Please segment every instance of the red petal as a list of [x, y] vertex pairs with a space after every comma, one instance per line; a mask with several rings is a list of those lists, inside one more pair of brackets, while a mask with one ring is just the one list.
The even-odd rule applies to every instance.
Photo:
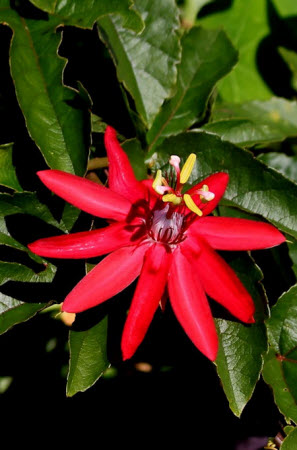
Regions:
[[120, 292], [132, 283], [141, 271], [144, 255], [148, 247], [146, 244], [138, 247], [124, 247], [112, 253], [105, 258], [79, 282], [66, 298], [62, 307], [62, 311], [77, 313], [84, 311], [97, 305], [112, 297]]
[[136, 244], [139, 239], [133, 239], [132, 231], [137, 231], [139, 227], [135, 228], [129, 226], [125, 223], [116, 223], [102, 229], [82, 232], [46, 238], [38, 240], [28, 245], [29, 249], [34, 253], [44, 257], [77, 259], [82, 258], [90, 258], [103, 255], [114, 251], [122, 247]]
[[154, 244], [147, 252], [145, 256], [144, 263], [136, 289], [125, 325], [122, 338], [122, 351], [124, 360], [129, 358], [133, 355], [143, 339], [152, 320], [163, 294], [166, 285], [171, 258], [172, 255], [168, 252], [165, 246], [158, 244]]
[[122, 195], [133, 203], [140, 199], [144, 199], [146, 196], [146, 188], [136, 179], [131, 165], [127, 155], [121, 147], [116, 136], [116, 132], [112, 127], [108, 126], [105, 131], [104, 140], [109, 162], [109, 188]]
[[[229, 175], [223, 172], [219, 172], [211, 175], [187, 191], [187, 194], [191, 195], [194, 201], [197, 205], [203, 212], [204, 217], [205, 216], [212, 212], [217, 205], [221, 199], [226, 189], [229, 179]], [[202, 202], [199, 195], [195, 194], [195, 190], [202, 189], [203, 185], [208, 185], [209, 191], [215, 194], [214, 199], [205, 203]]]
[[252, 250], [263, 249], [275, 246], [285, 242], [285, 237], [273, 226], [267, 223], [238, 218], [216, 217], [203, 217], [197, 220], [189, 227], [188, 232], [189, 236], [193, 234], [202, 236], [209, 243], [211, 247], [222, 250]]
[[254, 323], [253, 315], [255, 311], [254, 303], [250, 295], [235, 273], [228, 265], [203, 239], [199, 239], [200, 252], [198, 260], [193, 253], [193, 259], [187, 255], [191, 264], [196, 263], [195, 270], [207, 294], [230, 311], [231, 314], [242, 321], [248, 323]]
[[99, 217], [111, 219], [119, 221], [125, 219], [131, 208], [131, 203], [125, 198], [105, 187], [84, 178], [79, 177], [75, 175], [57, 170], [45, 170], [37, 173], [42, 182], [53, 192], [71, 204], [86, 212]]
[[171, 304], [175, 314], [188, 336], [200, 351], [211, 360], [215, 360], [218, 349], [218, 339], [214, 323], [209, 305], [203, 289], [196, 275], [196, 266], [193, 271], [193, 267], [187, 260], [179, 250], [175, 250], [173, 261], [171, 268], [168, 287]]

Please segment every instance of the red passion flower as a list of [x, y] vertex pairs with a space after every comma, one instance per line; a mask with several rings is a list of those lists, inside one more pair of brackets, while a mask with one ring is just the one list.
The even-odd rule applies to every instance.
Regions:
[[227, 173], [220, 172], [211, 175], [183, 194], [183, 186], [188, 181], [197, 157], [192, 153], [180, 170], [180, 158], [174, 154], [170, 159], [171, 168], [169, 179], [164, 178], [159, 169], [153, 182], [149, 180], [140, 181], [136, 179], [126, 153], [122, 150], [113, 128], [107, 127], [105, 135], [105, 144], [109, 161], [109, 188], [80, 177], [57, 170], [47, 170], [38, 172], [41, 181], [56, 194], [83, 211], [108, 220], [110, 224], [105, 228], [37, 240], [29, 245], [30, 250], [40, 256], [58, 258], [88, 258], [109, 254], [85, 276], [69, 294], [63, 303], [62, 311], [78, 313], [98, 305], [117, 294], [139, 277], [122, 335], [122, 349], [123, 359], [130, 358], [141, 343], [159, 305], [163, 308], [168, 294], [175, 315], [189, 337], [198, 349], [211, 360], [215, 360], [218, 348], [218, 339], [213, 318], [206, 294], [221, 304], [236, 318], [246, 323], [253, 323], [255, 308], [251, 297], [234, 272], [215, 250], [252, 250], [268, 248], [283, 243], [286, 239], [275, 227], [269, 224], [245, 219], [209, 216], [224, 194], [229, 178]]

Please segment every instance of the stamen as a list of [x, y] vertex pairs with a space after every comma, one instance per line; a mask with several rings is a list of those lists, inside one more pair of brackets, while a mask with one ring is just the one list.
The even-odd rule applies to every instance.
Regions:
[[169, 187], [167, 181], [163, 178], [161, 170], [158, 170], [156, 174], [155, 178], [152, 185], [153, 188], [158, 194], [163, 195], [167, 192], [173, 189]]
[[180, 173], [180, 166], [179, 168], [180, 162], [180, 158], [176, 155], [171, 155], [170, 159], [169, 161], [170, 165], [174, 167], [177, 173]]
[[205, 201], [207, 202], [212, 200], [215, 198], [215, 194], [209, 191], [209, 187], [207, 185], [203, 185], [202, 189], [196, 191], [197, 194], [201, 196], [200, 197], [201, 201]]
[[162, 197], [163, 202], [171, 202], [175, 205], [179, 205], [182, 201], [182, 198], [180, 197], [175, 196], [177, 195], [170, 193], [172, 194], [167, 194]]
[[194, 166], [196, 159], [196, 155], [194, 154], [190, 154], [185, 163], [181, 171], [180, 176], [180, 182], [181, 184], [185, 184], [188, 180], [190, 176]]
[[202, 212], [195, 203], [189, 194], [184, 194], [183, 198], [186, 205], [190, 210], [196, 214], [201, 217], [203, 214]]

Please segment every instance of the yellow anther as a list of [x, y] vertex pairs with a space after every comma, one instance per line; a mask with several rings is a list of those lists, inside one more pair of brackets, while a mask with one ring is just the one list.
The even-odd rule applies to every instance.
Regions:
[[185, 163], [181, 171], [180, 176], [180, 182], [181, 184], [185, 184], [188, 180], [190, 176], [194, 166], [196, 159], [196, 155], [194, 154], [190, 154]]
[[201, 217], [203, 214], [202, 212], [195, 203], [189, 194], [184, 194], [184, 196], [183, 197], [186, 205], [190, 210], [196, 214]]
[[202, 192], [200, 195], [200, 197], [201, 201], [205, 203], [206, 202], [213, 200], [215, 198], [215, 194], [209, 191], [209, 189], [208, 185], [204, 185], [201, 187], [203, 188], [198, 191], [199, 192], [203, 191]]
[[153, 188], [157, 193], [162, 194], [164, 193], [162, 189], [158, 189], [162, 186], [163, 182], [163, 179], [161, 170], [158, 170], [156, 174], [155, 178], [152, 185]]
[[179, 205], [182, 201], [182, 198], [180, 197], [175, 196], [177, 195], [170, 193], [172, 194], [164, 194], [162, 198], [163, 202], [171, 202], [175, 205]]

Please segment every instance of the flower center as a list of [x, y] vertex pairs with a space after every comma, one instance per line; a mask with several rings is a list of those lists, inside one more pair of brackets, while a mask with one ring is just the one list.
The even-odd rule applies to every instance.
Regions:
[[[175, 187], [170, 186], [169, 182], [162, 175], [161, 170], [158, 170], [152, 186], [157, 193], [162, 196], [162, 202], [169, 202], [173, 205], [177, 206], [182, 205], [186, 205], [189, 210], [199, 216], [203, 215], [202, 211], [194, 201], [191, 195], [187, 194], [182, 194], [182, 190], [185, 184], [188, 180], [194, 167], [196, 160], [196, 154], [190, 154], [181, 170], [180, 169], [180, 159], [177, 155], [172, 155], [169, 161], [170, 165], [174, 168], [176, 177]], [[197, 189], [192, 195], [197, 194], [199, 195], [200, 203], [208, 202], [214, 199], [215, 194], [209, 191], [208, 185], [203, 185], [201, 189]]]
[[156, 207], [152, 211], [151, 215], [147, 223], [148, 230], [148, 234], [153, 240], [167, 244], [174, 245], [182, 242], [185, 238], [184, 232], [186, 228], [186, 223], [185, 216], [182, 212], [178, 212], [176, 207], [172, 207], [169, 203], [163, 204], [158, 201]]

